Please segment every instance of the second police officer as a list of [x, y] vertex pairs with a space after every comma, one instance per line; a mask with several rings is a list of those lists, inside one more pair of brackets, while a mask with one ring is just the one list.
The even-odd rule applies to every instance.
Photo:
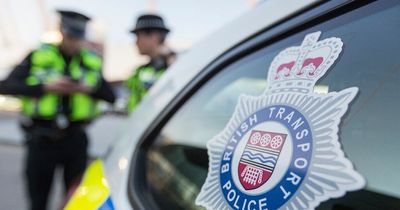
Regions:
[[140, 54], [148, 56], [150, 60], [147, 64], [142, 65], [136, 68], [133, 73], [127, 81], [124, 82], [129, 92], [128, 104], [127, 105], [128, 112], [132, 112], [136, 106], [141, 100], [151, 86], [162, 76], [165, 71], [172, 63], [175, 59], [176, 55], [173, 51], [166, 46], [165, 41], [170, 30], [166, 27], [163, 19], [159, 15], [153, 14], [145, 14], [138, 17], [135, 27], [130, 32], [136, 35], [136, 44]]

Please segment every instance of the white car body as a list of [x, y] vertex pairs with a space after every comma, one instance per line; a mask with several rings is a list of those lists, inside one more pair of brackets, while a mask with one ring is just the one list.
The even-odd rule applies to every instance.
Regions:
[[300, 1], [292, 0], [269, 0], [262, 3], [257, 7], [230, 24], [217, 31], [205, 39], [179, 58], [177, 62], [173, 64], [162, 78], [150, 91], [143, 101], [137, 108], [132, 115], [130, 121], [126, 126], [124, 134], [113, 147], [109, 155], [104, 161], [104, 168], [107, 179], [109, 183], [112, 199], [116, 209], [131, 209], [132, 207], [128, 197], [128, 179], [131, 162], [131, 158], [138, 142], [143, 133], [168, 103], [201, 71], [216, 58], [226, 51], [247, 38], [280, 21], [314, 4], [319, 1], [309, 0]]

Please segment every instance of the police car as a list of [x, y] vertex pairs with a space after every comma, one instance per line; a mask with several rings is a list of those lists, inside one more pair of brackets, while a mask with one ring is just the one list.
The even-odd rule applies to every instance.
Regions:
[[268, 0], [236, 21], [220, 30], [185, 54], [169, 69], [167, 74], [153, 87], [145, 99], [132, 115], [121, 138], [114, 146], [105, 159], [93, 162], [65, 209], [352, 209], [400, 209], [399, 153], [400, 107], [400, 65], [399, 61], [400, 39], [400, 2], [396, 0], [374, 1], [349, 1], [345, 0], [323, 1]]

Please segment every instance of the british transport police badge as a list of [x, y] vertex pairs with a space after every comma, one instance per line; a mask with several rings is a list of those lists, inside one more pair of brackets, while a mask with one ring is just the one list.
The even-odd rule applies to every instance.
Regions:
[[332, 92], [325, 94], [317, 94], [313, 91], [315, 83], [327, 72], [341, 53], [343, 44], [340, 38], [332, 37], [318, 41], [321, 31], [306, 35], [300, 46], [289, 47], [278, 54], [274, 59], [269, 67], [267, 88], [262, 95], [256, 97], [241, 95], [233, 115], [224, 129], [207, 143], [209, 162], [208, 176], [196, 200], [196, 204], [211, 209], [270, 209], [314, 209], [322, 201], [343, 196], [346, 192], [363, 188], [365, 184], [364, 178], [354, 170], [352, 163], [346, 158], [338, 140], [338, 135], [340, 119], [345, 113], [350, 103], [357, 94], [358, 88], [354, 87], [348, 88], [339, 92]]

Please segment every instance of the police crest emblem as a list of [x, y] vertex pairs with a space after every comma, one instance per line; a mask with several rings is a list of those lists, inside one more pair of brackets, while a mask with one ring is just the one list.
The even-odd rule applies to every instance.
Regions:
[[253, 130], [250, 136], [240, 159], [238, 168], [239, 178], [242, 185], [246, 190], [256, 189], [266, 182], [270, 178], [275, 167], [280, 153], [286, 138], [286, 134], [268, 132]]
[[339, 92], [332, 92], [322, 95], [313, 92], [315, 83], [327, 72], [341, 53], [343, 44], [340, 38], [332, 37], [318, 41], [322, 32], [317, 32], [306, 35], [300, 46], [289, 47], [278, 54], [273, 60], [269, 68], [267, 88], [261, 96], [254, 97], [242, 95], [239, 100], [234, 113], [226, 127], [207, 143], [209, 162], [208, 176], [196, 200], [196, 204], [212, 209], [314, 209], [321, 201], [342, 196], [345, 192], [362, 188], [365, 184], [365, 180], [354, 168], [351, 162], [345, 157], [338, 140], [338, 134], [340, 119], [345, 113], [350, 103], [357, 94], [358, 89], [354, 87], [348, 88]]

